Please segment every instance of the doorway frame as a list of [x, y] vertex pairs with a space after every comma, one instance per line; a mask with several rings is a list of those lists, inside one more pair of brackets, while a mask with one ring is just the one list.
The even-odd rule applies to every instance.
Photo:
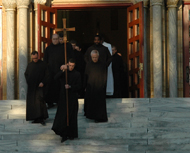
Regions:
[[[106, 9], [115, 8], [127, 8], [136, 4], [131, 3], [102, 3], [100, 4], [52, 4], [51, 7], [58, 10], [75, 10], [79, 9], [83, 10], [88, 9], [101, 9], [108, 8]], [[141, 92], [140, 93], [140, 97], [144, 97], [144, 89], [140, 89], [143, 91]], [[144, 55], [141, 56], [143, 57], [142, 61], [144, 64], [143, 60], [144, 62]], [[129, 41], [127, 38], [127, 49], [128, 47], [128, 41]], [[127, 70], [129, 74], [129, 72], [128, 67], [127, 65]], [[144, 82], [142, 83], [141, 81], [141, 85], [145, 84], [144, 83]], [[128, 83], [129, 82], [129, 78], [127, 78]], [[129, 26], [125, 27], [128, 28], [128, 27]], [[129, 86], [128, 89], [129, 91]], [[143, 39], [142, 41], [144, 41]], [[142, 4], [143, 6], [143, 3]], [[143, 14], [144, 16], [144, 13]], [[127, 64], [128, 66], [128, 63]]]
[[54, 4], [49, 7], [51, 7], [58, 10], [63, 9], [73, 10], [74, 9], [82, 9], [97, 8], [119, 8], [117, 7], [121, 8], [125, 8], [129, 6], [133, 5], [133, 3], [103, 3], [99, 4], [95, 3], [97, 4]]

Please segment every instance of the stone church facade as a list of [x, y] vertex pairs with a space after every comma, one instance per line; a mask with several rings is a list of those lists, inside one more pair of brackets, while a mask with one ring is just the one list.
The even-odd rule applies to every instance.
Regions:
[[188, 82], [188, 76], [185, 76], [186, 72], [185, 71], [184, 59], [186, 54], [184, 48], [184, 22], [184, 17], [183, 13], [186, 5], [190, 5], [190, 0], [114, 0], [48, 0], [0, 0], [0, 76], [0, 99], [26, 99], [27, 86], [23, 75], [27, 65], [30, 60], [30, 53], [34, 50], [38, 50], [38, 22], [37, 11], [38, 13], [37, 5], [39, 4], [57, 8], [62, 7], [67, 8], [67, 6], [74, 8], [75, 7], [79, 8], [88, 6], [93, 7], [120, 6], [124, 5], [129, 7], [143, 1], [143, 29], [144, 33], [143, 36], [144, 40], [143, 49], [143, 76], [144, 88], [143, 97], [159, 98], [164, 97], [186, 97], [185, 93], [187, 89], [184, 82]]

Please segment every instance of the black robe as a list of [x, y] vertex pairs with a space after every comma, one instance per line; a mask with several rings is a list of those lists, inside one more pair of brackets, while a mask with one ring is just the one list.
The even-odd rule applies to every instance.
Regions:
[[107, 66], [106, 64], [101, 62], [101, 61], [96, 62], [98, 63], [91, 62], [86, 65], [85, 76], [85, 81], [84, 85], [86, 88], [85, 101], [84, 112], [85, 110], [85, 115], [87, 118], [96, 120], [100, 122], [105, 122], [109, 119], [107, 117], [106, 102], [106, 91], [107, 73]]
[[50, 81], [48, 85], [47, 91], [46, 102], [50, 105], [54, 104], [52, 103], [57, 103], [59, 99], [60, 84], [58, 80], [54, 80], [54, 76], [60, 71], [60, 66], [64, 64], [65, 64], [64, 47], [65, 46], [60, 44], [56, 45], [50, 44], [46, 49], [44, 53], [44, 60], [48, 65], [48, 67], [50, 75]]
[[95, 44], [93, 45], [87, 49], [87, 50], [84, 56], [85, 62], [87, 63], [92, 61], [91, 56], [91, 51], [94, 50], [98, 50], [99, 54], [99, 60], [102, 62], [106, 62], [106, 63], [109, 67], [110, 62], [111, 64], [112, 58], [112, 57], [107, 47], [103, 46], [102, 44], [96, 45]]
[[[85, 66], [84, 56], [82, 52], [81, 51], [73, 50], [74, 55], [74, 59], [76, 60], [75, 70], [76, 70], [80, 73], [81, 77], [81, 81], [83, 85], [84, 76]], [[80, 97], [84, 97], [84, 88], [81, 88], [81, 89], [78, 94], [79, 94]]]
[[124, 71], [124, 67], [122, 58], [123, 57], [119, 56], [117, 53], [113, 55], [112, 64], [112, 69], [114, 81], [114, 95], [112, 95], [116, 98], [121, 98], [122, 96], [122, 86]]
[[78, 126], [77, 122], [78, 106], [78, 98], [77, 91], [80, 90], [81, 86], [82, 86], [81, 83], [80, 73], [78, 71], [74, 70], [72, 71], [68, 71], [68, 84], [72, 87], [68, 89], [68, 93], [69, 109], [69, 127], [67, 127], [67, 109], [66, 98], [65, 79], [65, 72], [60, 71], [55, 77], [55, 79], [59, 79], [60, 77], [61, 85], [60, 97], [56, 114], [52, 129], [56, 134], [61, 136], [62, 137], [72, 137], [77, 138], [78, 136]]
[[[49, 76], [48, 71], [47, 64], [44, 62], [40, 60], [37, 61], [39, 62], [30, 62], [27, 67], [25, 73], [26, 83], [27, 81], [28, 87], [26, 105], [26, 120], [34, 120], [40, 118], [44, 119], [48, 118], [48, 114], [45, 102], [44, 101], [44, 94], [43, 94], [45, 86], [47, 85]], [[44, 87], [39, 87], [39, 84], [42, 82], [44, 85]]]
[[[71, 43], [66, 43], [67, 57], [67, 63], [70, 58], [74, 58], [74, 53]], [[61, 44], [65, 50], [64, 45], [66, 44], [63, 44], [65, 43]]]

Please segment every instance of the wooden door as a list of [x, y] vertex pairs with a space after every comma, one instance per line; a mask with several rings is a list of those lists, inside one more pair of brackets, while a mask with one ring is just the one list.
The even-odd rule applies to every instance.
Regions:
[[127, 38], [128, 42], [127, 43], [127, 47], [128, 55], [127, 55], [129, 78], [128, 77], [129, 91], [129, 97], [134, 98], [142, 98], [144, 97], [144, 93], [143, 68], [143, 48], [144, 44], [143, 39], [144, 26], [144, 22], [143, 15], [144, 15], [143, 8], [143, 2], [140, 2], [136, 4], [129, 7], [128, 6], [127, 13]]
[[44, 53], [45, 48], [51, 44], [51, 38], [52, 34], [56, 33], [55, 30], [56, 27], [57, 29], [57, 9], [54, 9], [50, 7], [38, 4], [38, 48], [39, 56], [40, 60], [42, 57], [43, 59]]
[[190, 97], [190, 91], [189, 74], [189, 68], [190, 64], [189, 66], [190, 60], [190, 4], [184, 4], [183, 13], [183, 38], [184, 36], [183, 45], [183, 52], [184, 50], [183, 55], [183, 87], [184, 85], [183, 89], [184, 97]]

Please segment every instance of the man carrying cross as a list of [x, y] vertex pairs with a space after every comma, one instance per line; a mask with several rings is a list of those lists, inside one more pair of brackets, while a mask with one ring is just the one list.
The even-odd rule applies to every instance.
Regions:
[[[78, 97], [77, 93], [81, 88], [82, 86], [81, 81], [81, 77], [79, 72], [74, 69], [75, 65], [75, 61], [74, 59], [70, 59], [68, 65], [69, 66], [65, 65], [62, 66], [62, 70], [55, 76], [55, 79], [60, 79], [61, 83], [60, 101], [59, 101], [57, 110], [52, 129], [56, 134], [61, 136], [62, 138], [61, 142], [63, 142], [69, 138], [71, 140], [78, 137], [78, 126], [77, 122], [78, 108]], [[68, 70], [68, 81], [66, 84], [65, 71]], [[68, 111], [67, 108], [67, 104], [66, 99], [67, 89], [68, 91]], [[68, 122], [67, 117], [69, 117], [69, 125], [67, 124]], [[68, 114], [66, 113], [69, 112]]]
[[81, 80], [80, 73], [75, 70], [74, 71], [75, 64], [75, 60], [73, 59], [69, 59], [69, 62], [67, 66], [67, 62], [67, 35], [67, 31], [75, 31], [75, 28], [66, 28], [66, 19], [63, 19], [63, 29], [55, 29], [56, 33], [57, 32], [63, 31], [64, 36], [63, 36], [65, 55], [65, 65], [60, 66], [61, 71], [55, 76], [55, 80], [56, 80], [60, 79], [61, 83], [61, 86], [60, 97], [56, 114], [52, 129], [56, 134], [61, 136], [62, 138], [61, 142], [63, 142], [69, 138], [71, 140], [78, 137], [77, 117], [78, 111], [78, 98], [77, 93], [80, 89], [82, 85], [81, 84]]

